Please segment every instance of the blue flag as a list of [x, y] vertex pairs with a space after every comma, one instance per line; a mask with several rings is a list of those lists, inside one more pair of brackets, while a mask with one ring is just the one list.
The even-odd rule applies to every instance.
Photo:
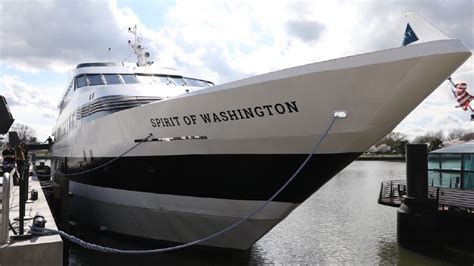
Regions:
[[418, 40], [419, 40], [415, 33], [411, 27], [409, 23], [407, 23], [407, 27], [406, 27], [404, 36], [402, 46], [405, 46], [409, 44]]

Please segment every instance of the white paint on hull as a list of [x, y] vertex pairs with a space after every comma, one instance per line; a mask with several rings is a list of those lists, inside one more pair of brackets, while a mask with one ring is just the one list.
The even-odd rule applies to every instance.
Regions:
[[[87, 224], [104, 226], [110, 231], [133, 236], [183, 243], [190, 242], [210, 235], [238, 221], [260, 206], [263, 201], [234, 200], [168, 195], [130, 191], [92, 186], [70, 181], [70, 190], [73, 194], [72, 214], [79, 221]], [[216, 247], [240, 249], [247, 249], [274, 226], [288, 215], [299, 204], [276, 202], [271, 202], [266, 208], [233, 230], [202, 244]]]
[[[68, 137], [54, 144], [54, 157], [83, 157], [83, 151], [91, 151], [97, 157], [115, 157], [134, 145], [134, 139], [143, 139], [150, 133], [159, 138], [187, 136], [206, 136], [208, 139], [165, 142], [145, 143], [125, 156], [185, 155], [190, 154], [301, 154], [309, 152], [328, 126], [335, 110], [347, 110], [347, 119], [337, 121], [318, 153], [337, 153], [362, 152], [393, 129], [397, 124], [470, 56], [470, 52], [457, 40], [442, 40], [312, 64], [271, 73], [193, 93], [118, 112], [81, 125], [70, 133]], [[216, 123], [205, 123], [199, 118], [201, 114], [296, 101], [299, 112]], [[167, 127], [153, 127], [149, 119], [188, 116], [193, 114], [197, 116], [196, 124]]]

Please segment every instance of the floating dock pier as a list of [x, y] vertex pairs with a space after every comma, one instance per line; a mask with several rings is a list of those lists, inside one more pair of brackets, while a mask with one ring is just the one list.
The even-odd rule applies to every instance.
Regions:
[[[474, 232], [470, 230], [474, 222], [474, 141], [457, 147], [449, 147], [427, 154], [426, 145], [414, 144], [407, 145], [407, 180], [382, 181], [378, 202], [380, 204], [399, 208], [397, 212], [397, 237], [400, 244], [405, 247], [417, 249], [437, 249], [452, 245], [464, 247], [474, 252]], [[468, 252], [470, 259], [474, 259], [474, 254]]]
[[[447, 188], [436, 187], [428, 186], [428, 197], [437, 203], [439, 211], [447, 211], [454, 208], [463, 209], [474, 216], [474, 190], [466, 190]], [[382, 182], [378, 202], [379, 204], [394, 207], [400, 207], [402, 199], [406, 194], [407, 190], [406, 180], [391, 180]]]
[[[29, 234], [29, 228], [33, 219], [25, 220], [24, 225], [24, 235], [18, 235], [18, 227], [20, 223], [15, 220], [19, 217], [19, 202], [20, 190], [18, 186], [12, 186], [12, 182], [9, 178], [0, 177], [1, 179], [6, 180], [0, 187], [0, 265], [44, 265], [46, 266], [63, 264], [63, 241], [59, 235], [35, 236]], [[37, 200], [28, 200], [25, 207], [25, 217], [29, 218], [41, 213], [46, 221], [46, 228], [57, 229], [55, 222], [43, 192], [39, 181], [29, 178], [28, 196], [32, 190], [37, 192]]]

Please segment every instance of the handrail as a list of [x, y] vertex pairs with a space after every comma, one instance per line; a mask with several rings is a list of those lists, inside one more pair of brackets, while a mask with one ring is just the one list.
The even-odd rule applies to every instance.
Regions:
[[8, 243], [9, 239], [9, 228], [10, 196], [11, 182], [10, 175], [7, 171], [3, 176], [2, 191], [2, 201], [1, 199], [2, 209], [1, 221], [0, 230], [0, 244]]
[[[428, 198], [436, 201], [439, 207], [454, 207], [466, 209], [474, 213], [474, 190], [465, 189], [428, 186]], [[401, 203], [401, 199], [406, 195], [406, 180], [390, 180], [381, 182], [378, 203], [384, 205], [399, 207]]]
[[379, 200], [388, 198], [401, 197], [406, 191], [406, 180], [389, 180], [381, 182], [381, 186], [379, 194]]

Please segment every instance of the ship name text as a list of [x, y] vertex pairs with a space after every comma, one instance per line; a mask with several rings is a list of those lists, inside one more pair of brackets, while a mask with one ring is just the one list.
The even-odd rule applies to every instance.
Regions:
[[293, 113], [298, 113], [299, 110], [295, 100], [290, 102], [278, 103], [269, 105], [265, 105], [229, 110], [225, 110], [217, 112], [194, 114], [179, 116], [157, 117], [148, 119], [152, 127], [166, 127], [187, 126], [200, 124], [208, 124], [250, 119], [255, 119], [265, 117], [283, 115]]

